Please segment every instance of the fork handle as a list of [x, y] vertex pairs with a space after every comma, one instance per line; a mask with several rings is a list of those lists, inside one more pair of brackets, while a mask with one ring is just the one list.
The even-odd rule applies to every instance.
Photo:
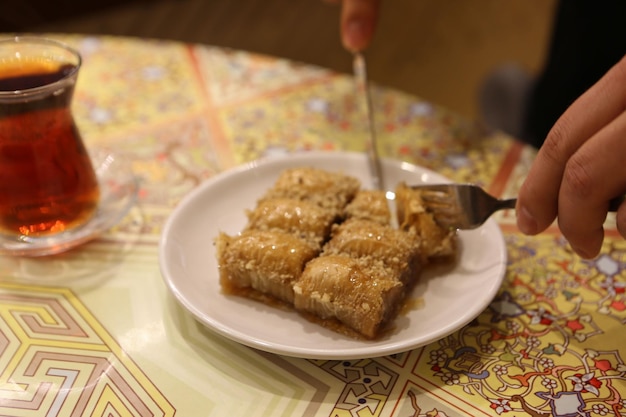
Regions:
[[[498, 200], [497, 210], [508, 209], [515, 209], [517, 200], [515, 197], [510, 199], [502, 199]], [[626, 200], [626, 196], [622, 196], [616, 197], [610, 200], [608, 210], [610, 212], [616, 212], [621, 204]]]
[[496, 210], [511, 209], [515, 209], [517, 200], [517, 198], [512, 198], [508, 199], [499, 199], [497, 202]]

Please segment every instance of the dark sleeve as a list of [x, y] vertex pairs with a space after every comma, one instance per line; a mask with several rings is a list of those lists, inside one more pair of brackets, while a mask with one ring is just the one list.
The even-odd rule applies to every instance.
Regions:
[[539, 148], [551, 127], [572, 102], [593, 84], [626, 54], [626, 0], [561, 0], [557, 7], [551, 41], [543, 70], [534, 87], [530, 97], [525, 120], [525, 139]]

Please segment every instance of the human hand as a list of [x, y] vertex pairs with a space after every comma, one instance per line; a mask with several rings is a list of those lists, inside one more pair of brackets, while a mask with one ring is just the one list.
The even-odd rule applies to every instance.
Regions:
[[341, 41], [344, 47], [349, 51], [354, 52], [358, 52], [362, 51], [368, 47], [373, 37], [378, 18], [380, 0], [325, 0], [330, 3], [337, 3], [341, 2], [341, 10], [340, 25]]
[[[603, 225], [611, 199], [626, 193], [626, 55], [594, 85], [575, 101], [557, 121], [549, 133], [535, 160], [527, 177], [520, 190], [516, 212], [518, 228], [525, 234], [534, 235], [544, 231], [557, 217], [559, 228], [576, 253], [585, 258], [593, 258], [599, 253], [604, 237]], [[626, 203], [622, 203], [616, 214], [617, 230], [626, 239]]]

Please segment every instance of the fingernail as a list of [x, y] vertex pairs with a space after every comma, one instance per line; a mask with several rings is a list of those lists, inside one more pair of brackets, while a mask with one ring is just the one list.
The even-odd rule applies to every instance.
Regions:
[[536, 221], [530, 213], [524, 206], [521, 206], [516, 209], [517, 219], [517, 225], [520, 231], [524, 234], [528, 235], [532, 235], [536, 234], [538, 230], [538, 226]]
[[577, 254], [583, 259], [590, 260], [596, 258], [598, 254], [598, 251], [592, 251], [590, 252], [587, 248], [583, 248], [569, 244], [571, 246], [573, 251]]
[[363, 49], [363, 45], [368, 34], [368, 24], [364, 21], [357, 19], [353, 19], [347, 23], [346, 28], [344, 40], [345, 46], [348, 49], [352, 51], [358, 51]]
[[585, 241], [583, 246], [570, 242], [569, 243], [572, 248], [581, 258], [589, 260], [596, 258], [600, 254], [602, 247], [604, 235], [604, 231], [594, 237], [587, 238]]

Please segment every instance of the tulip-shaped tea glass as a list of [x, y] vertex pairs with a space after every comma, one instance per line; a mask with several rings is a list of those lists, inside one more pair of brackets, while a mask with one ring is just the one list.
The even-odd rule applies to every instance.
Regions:
[[98, 180], [90, 158], [73, 118], [71, 110], [72, 96], [82, 60], [78, 52], [63, 44], [49, 39], [30, 37], [15, 37], [0, 41], [0, 237], [20, 240], [55, 235], [79, 227], [89, 220], [97, 209], [100, 195]]

